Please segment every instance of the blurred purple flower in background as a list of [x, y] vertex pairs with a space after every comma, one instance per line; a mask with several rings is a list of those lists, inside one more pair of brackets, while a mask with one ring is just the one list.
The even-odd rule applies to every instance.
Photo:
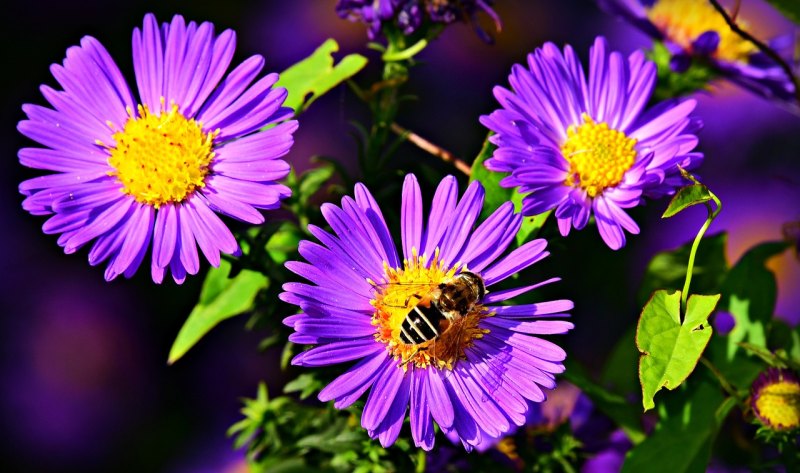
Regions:
[[[755, 45], [732, 30], [721, 16], [708, 1], [688, 0], [658, 0], [654, 2], [646, 2], [639, 0], [599, 0], [600, 5], [607, 11], [625, 19], [655, 39], [663, 42], [672, 54], [671, 67], [678, 72], [683, 72], [688, 68], [693, 57], [701, 57], [710, 61], [717, 71], [731, 81], [759, 95], [789, 103], [796, 101], [794, 86], [791, 80], [777, 63], [759, 50]], [[768, 40], [769, 46], [790, 62], [794, 53], [794, 35], [789, 33]], [[736, 24], [748, 31], [748, 23], [737, 14]]]
[[57, 284], [45, 282], [37, 288], [38, 298], [26, 305], [25, 321], [12, 339], [4, 340], [3, 346], [10, 359], [0, 367], [3, 389], [0, 416], [8, 420], [6, 445], [21, 451], [36, 451], [27, 467], [32, 471], [43, 471], [67, 464], [82, 464], [86, 472], [103, 462], [127, 435], [120, 425], [141, 425], [155, 403], [154, 377], [144, 369], [140, 326], [128, 319], [113, 317], [131, 308], [140, 309], [135, 299], [116, 288], [100, 289], [97, 282], [84, 283], [77, 279], [62, 278]]
[[[294, 357], [293, 364], [312, 367], [361, 360], [319, 393], [320, 401], [335, 400], [336, 408], [346, 408], [371, 388], [362, 416], [362, 426], [386, 447], [397, 439], [410, 403], [411, 431], [415, 444], [429, 451], [434, 445], [434, 420], [445, 433], [454, 431], [468, 450], [524, 424], [531, 403], [545, 400], [542, 388], [551, 389], [556, 386], [554, 374], [562, 372], [565, 352], [553, 343], [531, 335], [565, 333], [573, 327], [570, 322], [546, 319], [563, 317], [574, 305], [566, 300], [520, 305], [491, 306], [557, 280], [484, 294], [484, 290], [548, 256], [545, 240], [532, 240], [498, 260], [518, 232], [522, 219], [509, 201], [473, 231], [473, 226], [483, 206], [484, 190], [478, 181], [473, 182], [459, 202], [456, 180], [451, 176], [442, 180], [433, 199], [427, 226], [423, 224], [423, 203], [417, 179], [409, 174], [404, 182], [401, 212], [402, 262], [376, 202], [366, 188], [357, 184], [354, 198], [344, 197], [341, 208], [326, 203], [321, 209], [335, 236], [313, 225], [308, 228], [324, 245], [302, 241], [298, 251], [310, 263], [288, 262], [289, 269], [315, 284], [286, 283], [281, 298], [304, 311], [283, 321], [297, 331], [289, 339], [296, 343], [320, 345]], [[436, 304], [425, 305], [426, 295], [466, 273], [481, 280], [475, 303], [456, 315], [445, 315]], [[410, 319], [412, 313], [422, 314], [417, 320]]]
[[485, 165], [489, 170], [512, 173], [500, 183], [505, 187], [519, 187], [519, 192], [524, 194], [522, 214], [533, 215], [554, 209], [561, 234], [566, 236], [573, 226], [580, 231], [594, 214], [601, 237], [609, 247], [616, 250], [625, 245], [625, 230], [636, 235], [640, 228], [623, 209], [638, 206], [645, 197], [656, 198], [671, 194], [685, 182], [677, 168], [692, 169], [702, 161], [702, 153], [692, 151], [698, 143], [695, 133], [701, 128], [700, 120], [690, 115], [696, 105], [694, 100], [663, 102], [644, 112], [656, 81], [655, 65], [640, 51], [633, 52], [626, 62], [619, 52], [608, 52], [605, 38], [598, 37], [590, 51], [590, 68], [588, 80], [572, 47], [566, 46], [563, 53], [552, 43], [547, 43], [528, 57], [528, 69], [515, 64], [509, 79], [512, 90], [496, 87], [493, 93], [503, 108], [481, 118], [481, 122], [496, 134], [489, 139], [498, 147]]
[[128, 278], [136, 272], [153, 240], [151, 272], [154, 281], [161, 283], [168, 266], [176, 283], [199, 271], [198, 246], [212, 265], [218, 266], [221, 253], [235, 254], [240, 251], [236, 239], [214, 211], [251, 223], [263, 223], [264, 217], [257, 209], [275, 209], [291, 191], [276, 181], [288, 175], [289, 165], [279, 158], [289, 151], [297, 122], [287, 121], [258, 134], [259, 128], [291, 118], [292, 110], [281, 107], [287, 91], [272, 87], [279, 77], [271, 73], [250, 86], [265, 64], [261, 56], [250, 57], [223, 79], [235, 50], [235, 34], [228, 29], [216, 37], [212, 23], [186, 23], [179, 14], [159, 28], [154, 15], [146, 15], [142, 30], [135, 29], [133, 37], [134, 70], [141, 100], [138, 104], [115, 63], [97, 39], [86, 36], [79, 47], [70, 48], [63, 65], [54, 65], [51, 70], [64, 91], [42, 86], [41, 91], [54, 109], [29, 104], [22, 107], [29, 117], [18, 124], [19, 131], [47, 148], [25, 148], [18, 152], [22, 165], [57, 172], [22, 182], [18, 189], [27, 196], [22, 207], [34, 215], [52, 215], [42, 227], [47, 234], [61, 233], [58, 242], [69, 254], [95, 239], [88, 258], [92, 266], [110, 259], [104, 276], [108, 281], [123, 273]]
[[422, 24], [426, 16], [432, 23], [449, 24], [459, 21], [467, 22], [473, 25], [479, 36], [486, 41], [491, 41], [491, 37], [477, 24], [476, 15], [480, 12], [484, 12], [492, 18], [498, 31], [503, 27], [498, 16], [491, 7], [492, 0], [339, 0], [336, 6], [336, 11], [339, 17], [357, 22], [362, 22], [368, 25], [368, 37], [373, 40], [379, 37], [384, 23], [393, 20], [397, 27], [406, 35], [413, 34]]

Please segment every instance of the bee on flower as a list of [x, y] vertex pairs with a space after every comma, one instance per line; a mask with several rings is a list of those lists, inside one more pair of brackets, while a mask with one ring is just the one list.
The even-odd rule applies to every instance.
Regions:
[[450, 437], [458, 438], [469, 451], [524, 424], [531, 404], [545, 400], [545, 390], [556, 387], [555, 375], [564, 371], [565, 351], [540, 336], [565, 333], [574, 325], [562, 319], [573, 306], [569, 299], [518, 305], [508, 304], [511, 299], [557, 279], [495, 291], [495, 285], [548, 256], [545, 239], [533, 240], [505, 254], [523, 220], [509, 201], [473, 229], [483, 206], [484, 187], [475, 180], [459, 200], [456, 179], [450, 175], [440, 182], [425, 223], [421, 190], [414, 175], [408, 174], [402, 190], [400, 255], [378, 205], [364, 185], [356, 185], [355, 198], [344, 197], [340, 205], [323, 204], [323, 215], [332, 228], [332, 233], [312, 225], [308, 229], [321, 243], [301, 241], [298, 252], [308, 262], [290, 261], [285, 266], [310, 282], [285, 284], [281, 299], [303, 310], [283, 322], [294, 329], [290, 341], [315, 346], [292, 359], [295, 365], [313, 367], [355, 362], [319, 393], [319, 399], [343, 410], [368, 393], [361, 420], [362, 426], [385, 447], [394, 443], [409, 412], [413, 442], [427, 451], [434, 447], [434, 422]]

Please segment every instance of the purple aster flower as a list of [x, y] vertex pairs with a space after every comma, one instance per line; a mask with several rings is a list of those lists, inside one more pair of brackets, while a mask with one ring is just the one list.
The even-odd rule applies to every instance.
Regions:
[[287, 262], [287, 268], [313, 283], [285, 283], [281, 299], [302, 308], [302, 313], [288, 317], [284, 323], [294, 328], [290, 341], [317, 346], [294, 357], [292, 364], [310, 367], [357, 361], [318, 394], [321, 401], [335, 400], [334, 407], [347, 408], [370, 389], [362, 415], [362, 426], [385, 446], [395, 443], [410, 405], [411, 434], [416, 445], [430, 451], [434, 444], [434, 421], [446, 433], [455, 432], [468, 451], [488, 438], [496, 438], [525, 423], [531, 403], [545, 400], [543, 389], [555, 388], [555, 374], [563, 372], [564, 350], [537, 335], [566, 333], [573, 325], [558, 318], [573, 307], [572, 301], [564, 300], [518, 305], [500, 304], [559, 278], [511, 289], [493, 290], [495, 285], [547, 256], [545, 240], [531, 241], [503, 256], [520, 227], [523, 216], [514, 213], [513, 203], [506, 203], [473, 230], [483, 205], [484, 191], [479, 181], [473, 182], [459, 201], [456, 178], [448, 176], [439, 184], [425, 225], [421, 192], [415, 176], [407, 175], [403, 188], [401, 212], [401, 260], [378, 205], [364, 185], [356, 185], [355, 198], [343, 197], [341, 207], [325, 203], [321, 211], [333, 230], [332, 234], [312, 225], [309, 230], [322, 244], [302, 241], [298, 251], [308, 262]]
[[[709, 2], [693, 0], [659, 0], [655, 1], [633, 0], [599, 0], [600, 5], [607, 11], [620, 16], [657, 40], [663, 41], [672, 54], [671, 68], [681, 73], [689, 66], [692, 57], [706, 58], [718, 72], [736, 84], [762, 96], [779, 100], [787, 103], [795, 100], [794, 86], [791, 80], [776, 62], [758, 50], [754, 44], [735, 33]], [[794, 34], [788, 34], [769, 41], [771, 47], [791, 61], [794, 50]], [[747, 31], [747, 22], [738, 15], [735, 22]]]
[[590, 51], [590, 68], [588, 80], [573, 49], [567, 45], [563, 53], [551, 42], [528, 56], [528, 68], [515, 64], [509, 78], [512, 90], [496, 87], [493, 93], [503, 108], [481, 118], [481, 123], [496, 133], [490, 140], [499, 147], [485, 164], [489, 170], [512, 173], [500, 183], [506, 187], [516, 187], [524, 194], [522, 214], [534, 215], [553, 209], [562, 235], [566, 236], [572, 227], [583, 229], [593, 213], [602, 239], [614, 250], [625, 245], [625, 230], [636, 235], [640, 229], [624, 209], [639, 205], [645, 196], [656, 198], [673, 193], [683, 182], [678, 166], [689, 169], [699, 164], [703, 155], [693, 151], [698, 141], [694, 133], [701, 127], [700, 121], [689, 116], [695, 106], [694, 100], [664, 102], [644, 112], [656, 81], [656, 67], [639, 51], [632, 53], [626, 61], [619, 52], [608, 52], [605, 39], [598, 37]]
[[142, 28], [133, 32], [133, 58], [139, 102], [105, 48], [94, 37], [83, 37], [81, 45], [68, 49], [63, 65], [53, 65], [51, 71], [63, 90], [42, 86], [42, 93], [53, 108], [29, 104], [22, 106], [28, 118], [17, 125], [20, 132], [46, 148], [23, 148], [18, 155], [22, 165], [56, 172], [24, 181], [18, 188], [26, 197], [22, 207], [34, 215], [51, 215], [42, 228], [46, 234], [61, 234], [57, 243], [71, 254], [94, 239], [88, 260], [93, 266], [110, 259], [104, 276], [108, 281], [123, 273], [128, 278], [136, 272], [153, 240], [151, 270], [154, 281], [161, 282], [168, 267], [177, 283], [199, 270], [198, 247], [213, 266], [220, 264], [220, 253], [235, 254], [240, 251], [237, 241], [215, 211], [256, 225], [265, 219], [258, 209], [274, 209], [291, 191], [276, 181], [288, 175], [289, 165], [279, 158], [289, 151], [298, 123], [288, 120], [260, 133], [261, 128], [291, 118], [292, 110], [282, 106], [287, 90], [273, 87], [279, 75], [272, 73], [251, 84], [265, 64], [261, 55], [249, 58], [224, 77], [235, 50], [235, 33], [229, 29], [216, 36], [212, 23], [186, 23], [180, 15], [159, 26], [154, 16], [147, 14]]

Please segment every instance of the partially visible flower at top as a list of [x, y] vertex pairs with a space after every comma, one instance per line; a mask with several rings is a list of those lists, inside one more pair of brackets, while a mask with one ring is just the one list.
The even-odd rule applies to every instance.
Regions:
[[289, 341], [317, 346], [294, 357], [292, 364], [311, 367], [357, 362], [318, 394], [321, 401], [335, 400], [334, 407], [347, 408], [370, 390], [361, 417], [362, 426], [385, 447], [396, 442], [410, 404], [411, 434], [415, 444], [427, 451], [434, 447], [434, 420], [445, 433], [454, 434], [468, 451], [525, 423], [531, 403], [545, 400], [544, 390], [556, 387], [555, 374], [563, 372], [564, 350], [537, 335], [566, 333], [574, 325], [561, 319], [574, 305], [568, 300], [505, 306], [504, 302], [557, 279], [509, 289], [493, 289], [496, 285], [547, 256], [545, 239], [531, 241], [503, 256], [523, 222], [508, 201], [473, 230], [484, 203], [484, 189], [478, 181], [472, 183], [459, 201], [457, 181], [450, 175], [439, 183], [425, 225], [421, 190], [414, 175], [405, 176], [400, 215], [402, 260], [379, 207], [364, 185], [355, 186], [355, 199], [344, 197], [340, 207], [326, 203], [321, 210], [334, 233], [309, 225], [309, 230], [322, 244], [300, 241], [299, 252], [308, 262], [287, 262], [286, 267], [312, 283], [285, 283], [281, 299], [302, 309], [302, 313], [288, 317], [283, 322], [295, 329]]
[[[716, 70], [729, 80], [759, 95], [787, 102], [795, 101], [795, 90], [791, 80], [777, 63], [759, 50], [753, 43], [734, 32], [715, 8], [706, 0], [658, 0], [654, 2], [641, 0], [598, 0], [602, 7], [609, 12], [620, 16], [657, 40], [663, 41], [672, 54], [671, 68], [679, 73], [688, 69], [693, 57], [707, 59]], [[773, 49], [790, 60], [794, 53], [792, 33], [774, 38], [768, 42]], [[736, 23], [747, 31], [747, 22], [737, 15]]]
[[495, 23], [496, 28], [499, 32], [502, 26], [498, 14], [491, 8], [492, 0], [338, 0], [336, 11], [339, 17], [353, 21], [362, 22], [368, 25], [368, 37], [373, 40], [379, 37], [384, 23], [393, 23], [406, 35], [414, 34], [426, 18], [434, 23], [449, 24], [459, 21], [470, 22], [484, 41], [491, 42], [492, 38], [478, 26], [476, 15], [482, 11], [489, 15]]
[[760, 374], [751, 387], [751, 407], [757, 419], [765, 426], [775, 431], [788, 431], [800, 427], [800, 378], [791, 370], [772, 367]]
[[[53, 108], [29, 104], [22, 106], [29, 119], [19, 122], [18, 131], [46, 148], [23, 148], [18, 156], [24, 166], [57, 172], [22, 182], [18, 188], [26, 197], [22, 207], [34, 215], [51, 215], [42, 228], [46, 234], [61, 234], [57, 242], [70, 254], [95, 239], [88, 256], [91, 266], [110, 259], [104, 275], [108, 281], [123, 273], [128, 278], [136, 272], [153, 240], [151, 271], [153, 280], [160, 284], [168, 267], [177, 283], [199, 270], [198, 247], [213, 266], [219, 265], [220, 253], [235, 254], [241, 251], [235, 238], [216, 212], [255, 224], [265, 221], [258, 209], [276, 209], [291, 190], [276, 182], [288, 175], [289, 165], [279, 158], [290, 150], [297, 121], [283, 121], [292, 116], [292, 109], [282, 107], [287, 90], [273, 87], [279, 75], [272, 73], [251, 84], [265, 65], [262, 56], [252, 56], [224, 77], [235, 50], [235, 33], [229, 29], [216, 36], [212, 23], [187, 23], [179, 15], [159, 26], [153, 14], [147, 14], [142, 28], [133, 32], [133, 63], [139, 98], [138, 102], [109, 53], [94, 37], [84, 37], [80, 45], [68, 49], [63, 65], [53, 65], [51, 70], [63, 91], [41, 86], [42, 93]], [[267, 131], [259, 132], [264, 126], [281, 122]]]
[[695, 100], [663, 102], [645, 111], [656, 81], [656, 67], [638, 50], [625, 59], [619, 52], [608, 52], [605, 39], [598, 37], [590, 51], [590, 71], [587, 79], [579, 60], [571, 47], [566, 45], [563, 53], [550, 42], [528, 56], [528, 68], [518, 65], [513, 66], [509, 80], [512, 90], [496, 86], [493, 93], [503, 108], [481, 118], [481, 123], [496, 133], [489, 139], [498, 147], [485, 164], [489, 170], [512, 173], [501, 181], [503, 187], [516, 187], [524, 194], [522, 211], [523, 215], [534, 215], [554, 209], [561, 235], [566, 236], [572, 227], [583, 229], [593, 213], [603, 241], [615, 251], [625, 245], [624, 230], [637, 235], [639, 227], [624, 210], [639, 205], [645, 197], [656, 198], [671, 194], [684, 183], [678, 168], [692, 169], [702, 161], [702, 154], [692, 151], [699, 142], [695, 134], [701, 127], [700, 121], [690, 116], [695, 106]]

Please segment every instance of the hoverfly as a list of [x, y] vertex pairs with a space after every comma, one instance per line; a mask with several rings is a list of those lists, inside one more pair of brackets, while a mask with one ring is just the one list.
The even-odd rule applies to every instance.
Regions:
[[486, 292], [484, 281], [479, 275], [468, 271], [464, 271], [442, 282], [433, 290], [426, 294], [418, 296], [420, 300], [408, 313], [402, 323], [399, 337], [402, 342], [409, 345], [418, 345], [437, 338], [449, 327], [451, 323], [470, 313], [483, 298]]

